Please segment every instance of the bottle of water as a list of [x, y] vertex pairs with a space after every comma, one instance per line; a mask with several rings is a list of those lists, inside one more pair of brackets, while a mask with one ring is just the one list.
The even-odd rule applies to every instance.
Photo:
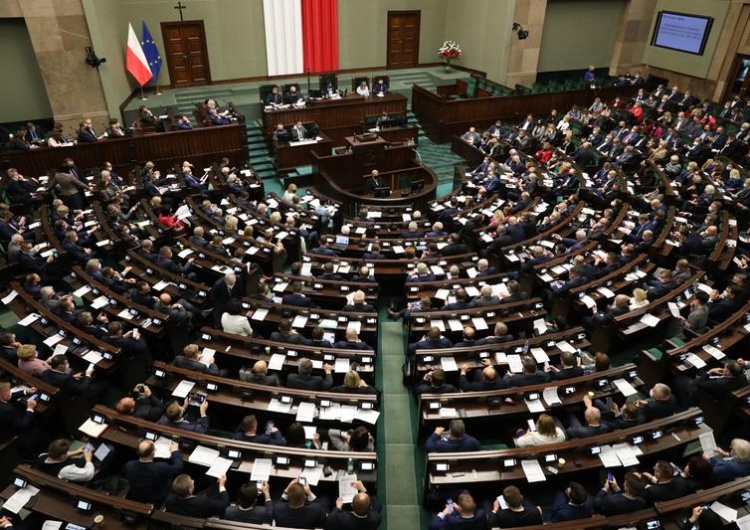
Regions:
[[528, 339], [524, 341], [523, 348], [523, 353], [524, 355], [528, 353], [530, 348], [530, 342]]
[[351, 474], [350, 475], [354, 473], [354, 459], [350, 458], [349, 458], [347, 462], [347, 474]]

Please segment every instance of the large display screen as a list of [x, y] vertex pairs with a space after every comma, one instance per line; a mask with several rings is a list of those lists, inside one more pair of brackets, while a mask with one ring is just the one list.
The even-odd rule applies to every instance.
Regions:
[[658, 15], [651, 43], [654, 46], [666, 48], [683, 52], [699, 55], [703, 54], [708, 36], [710, 32], [714, 18], [667, 11], [660, 11]]

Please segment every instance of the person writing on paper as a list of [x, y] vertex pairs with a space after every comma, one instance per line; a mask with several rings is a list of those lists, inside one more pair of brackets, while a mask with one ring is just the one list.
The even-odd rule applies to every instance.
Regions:
[[476, 451], [480, 450], [480, 445], [477, 439], [465, 433], [465, 425], [463, 421], [459, 419], [455, 419], [450, 422], [448, 431], [443, 427], [436, 427], [435, 430], [426, 441], [424, 447], [427, 452], [463, 452]]
[[536, 430], [524, 431], [522, 430], [518, 432], [514, 441], [516, 447], [526, 447], [543, 445], [564, 442], [565, 440], [565, 434], [562, 428], [557, 425], [553, 417], [547, 414], [541, 414], [536, 423]]
[[359, 86], [357, 87], [356, 91], [358, 95], [363, 96], [368, 96], [371, 94], [370, 93], [366, 80], [362, 80]]
[[[93, 462], [93, 450], [89, 449], [85, 445], [74, 451], [70, 450], [71, 444], [70, 440], [64, 439], [57, 439], [50, 444], [47, 452], [40, 455], [34, 465], [34, 468], [60, 479], [68, 480], [72, 482], [89, 482], [94, 476], [96, 471]], [[81, 459], [73, 459], [82, 455], [83, 457], [83, 465], [79, 465]]]
[[363, 483], [360, 480], [350, 483], [357, 491], [353, 498], [350, 511], [343, 511], [344, 501], [340, 496], [336, 501], [335, 509], [328, 514], [325, 526], [327, 530], [376, 530], [380, 523], [381, 517], [378, 508], [374, 507], [372, 502]]
[[209, 417], [207, 416], [208, 400], [205, 398], [199, 407], [199, 418], [194, 420], [189, 420], [184, 417], [185, 411], [189, 403], [189, 398], [185, 397], [182, 407], [177, 401], [173, 401], [167, 408], [165, 415], [157, 423], [161, 425], [166, 425], [171, 427], [199, 433], [206, 433], [209, 428]]
[[177, 443], [173, 441], [169, 446], [169, 457], [165, 460], [159, 457], [159, 461], [155, 461], [156, 455], [156, 448], [154, 442], [150, 440], [141, 440], [137, 447], [137, 459], [127, 462], [124, 467], [124, 477], [128, 480], [130, 487], [128, 494], [128, 498], [135, 501], [160, 505], [168, 495], [173, 477], [183, 471], [183, 463]]
[[317, 500], [306, 480], [304, 485], [295, 477], [286, 488], [281, 497], [274, 505], [274, 518], [277, 526], [292, 528], [323, 528], [325, 519], [327, 508]]
[[379, 97], [383, 97], [389, 93], [389, 88], [388, 86], [381, 77], [377, 82], [373, 88], [372, 93]]
[[197, 495], [194, 494], [195, 484], [193, 479], [187, 474], [180, 474], [173, 480], [171, 493], [166, 498], [165, 506], [168, 512], [191, 517], [204, 518], [223, 515], [225, 510], [230, 505], [230, 499], [226, 487], [226, 475], [219, 476], [216, 483]]
[[[263, 481], [259, 493], [256, 481], [253, 481], [242, 484], [239, 488], [237, 494], [237, 503], [226, 508], [223, 519], [231, 521], [236, 521], [245, 523], [262, 524], [270, 525], [273, 518], [273, 510], [272, 499], [270, 493], [270, 487], [268, 481]], [[264, 500], [262, 504], [258, 503], [261, 492]]]

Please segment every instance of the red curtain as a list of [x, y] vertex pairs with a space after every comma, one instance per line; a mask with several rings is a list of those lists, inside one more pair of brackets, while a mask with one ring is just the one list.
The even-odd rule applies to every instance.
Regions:
[[339, 68], [337, 0], [302, 0], [302, 24], [304, 64], [305, 72], [317, 73], [335, 71]]

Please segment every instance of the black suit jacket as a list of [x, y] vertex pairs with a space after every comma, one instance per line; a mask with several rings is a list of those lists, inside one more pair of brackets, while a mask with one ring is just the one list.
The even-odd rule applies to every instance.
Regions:
[[643, 509], [647, 507], [647, 502], [642, 498], [638, 497], [632, 498], [625, 497], [622, 493], [618, 493], [608, 492], [604, 490], [600, 490], [595, 500], [595, 508], [596, 512], [606, 516], [622, 514]]
[[293, 374], [290, 374], [287, 378], [287, 387], [299, 389], [321, 391], [330, 389], [332, 387], [333, 381], [331, 374], [325, 374], [325, 376]]
[[213, 516], [221, 517], [230, 502], [229, 494], [225, 491], [220, 493], [218, 498], [212, 498], [200, 496], [193, 496], [182, 500], [171, 494], [167, 497], [165, 504], [167, 511], [174, 513], [191, 517], [206, 518]]
[[142, 462], [135, 460], [127, 462], [124, 467], [124, 474], [131, 487], [127, 498], [140, 502], [153, 503], [159, 503], [168, 495], [173, 477], [182, 472], [183, 464], [179, 451], [174, 451], [168, 461], [160, 460], [149, 462]]
[[7, 428], [6, 434], [13, 434], [22, 432], [31, 426], [34, 414], [30, 411], [21, 409], [8, 402], [0, 402], [0, 425], [3, 425], [5, 431]]
[[91, 382], [91, 378], [87, 376], [83, 376], [80, 380], [74, 379], [71, 375], [58, 372], [51, 370], [47, 370], [41, 374], [40, 378], [44, 381], [59, 388], [70, 395], [85, 395], [90, 386]]

